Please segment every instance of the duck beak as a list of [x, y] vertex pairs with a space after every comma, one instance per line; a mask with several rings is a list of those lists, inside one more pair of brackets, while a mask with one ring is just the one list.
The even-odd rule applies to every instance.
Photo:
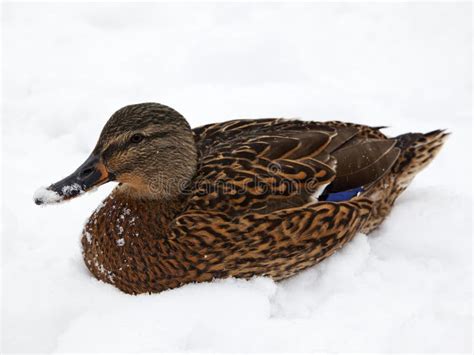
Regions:
[[57, 202], [73, 198], [81, 194], [107, 182], [115, 180], [115, 175], [109, 172], [99, 157], [93, 153], [76, 171], [67, 177], [51, 185], [47, 189], [38, 190], [34, 197], [34, 201], [38, 205]]

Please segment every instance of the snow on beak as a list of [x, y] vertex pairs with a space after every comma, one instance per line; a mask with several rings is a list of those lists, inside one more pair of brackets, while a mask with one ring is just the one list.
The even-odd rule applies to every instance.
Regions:
[[83, 193], [103, 184], [110, 181], [115, 180], [115, 176], [107, 170], [105, 166], [97, 155], [92, 154], [76, 171], [67, 177], [51, 185], [47, 188], [41, 188], [37, 190], [34, 196], [34, 200], [37, 205], [56, 203], [76, 197]]

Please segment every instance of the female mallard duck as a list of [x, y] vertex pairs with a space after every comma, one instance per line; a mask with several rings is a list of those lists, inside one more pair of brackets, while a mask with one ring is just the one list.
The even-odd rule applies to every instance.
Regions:
[[368, 233], [375, 229], [389, 213], [395, 200], [417, 173], [431, 162], [442, 146], [448, 133], [438, 130], [426, 134], [410, 133], [389, 139], [376, 128], [356, 124], [337, 122], [306, 122], [280, 119], [234, 120], [191, 129], [186, 120], [176, 110], [157, 103], [145, 103], [125, 107], [116, 112], [107, 122], [91, 155], [73, 174], [36, 195], [35, 202], [39, 204], [71, 198], [109, 181], [119, 181], [118, 185], [88, 220], [82, 234], [83, 255], [88, 268], [96, 278], [114, 285], [126, 293], [158, 292], [192, 282], [210, 281], [215, 278], [236, 277], [248, 278], [257, 275], [265, 275], [277, 280], [286, 278], [325, 259], [352, 239], [357, 232]]

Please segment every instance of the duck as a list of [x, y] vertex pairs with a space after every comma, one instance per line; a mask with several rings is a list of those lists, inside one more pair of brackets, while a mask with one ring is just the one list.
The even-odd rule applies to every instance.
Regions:
[[353, 239], [357, 233], [368, 234], [377, 229], [390, 212], [398, 196], [405, 190], [416, 174], [425, 168], [439, 152], [449, 134], [442, 130], [435, 130], [428, 133], [407, 133], [391, 138], [382, 133], [383, 128], [338, 121], [321, 122], [279, 118], [239, 119], [209, 124], [192, 129], [186, 119], [173, 108], [157, 103], [140, 103], [126, 106], [115, 112], [106, 123], [91, 154], [77, 170], [67, 177], [36, 192], [34, 198], [35, 204], [44, 205], [73, 199], [110, 181], [119, 183], [95, 210], [85, 224], [81, 236], [82, 251], [85, 264], [92, 275], [128, 294], [157, 293], [187, 284], [232, 277], [248, 279], [257, 276], [269, 277], [277, 281], [283, 280], [326, 259]]

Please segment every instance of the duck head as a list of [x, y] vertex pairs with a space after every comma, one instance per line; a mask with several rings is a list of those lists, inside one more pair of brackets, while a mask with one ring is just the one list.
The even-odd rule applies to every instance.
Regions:
[[124, 107], [113, 114], [104, 127], [93, 151], [83, 164], [74, 172], [65, 178], [36, 193], [34, 199], [36, 204], [43, 204], [70, 199], [110, 181], [116, 181], [120, 183], [119, 189], [135, 198], [162, 199], [171, 199], [182, 193], [195, 174], [197, 161], [197, 155], [193, 132], [184, 117], [172, 108], [156, 103], [143, 103]]

